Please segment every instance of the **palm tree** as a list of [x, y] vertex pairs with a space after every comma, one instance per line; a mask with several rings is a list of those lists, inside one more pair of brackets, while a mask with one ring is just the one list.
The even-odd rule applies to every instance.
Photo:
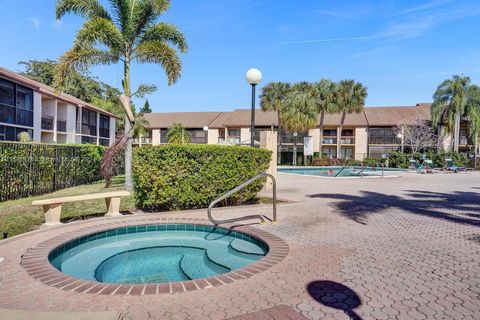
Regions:
[[[299, 131], [303, 131], [315, 127], [318, 115], [317, 110], [315, 97], [316, 95], [316, 88], [312, 85], [307, 85], [304, 83], [300, 83], [293, 86], [291, 91], [286, 96], [282, 110], [282, 123], [285, 129], [295, 134]], [[297, 162], [297, 158], [296, 137], [294, 138], [293, 155], [293, 165], [296, 166]]]
[[323, 139], [323, 134], [324, 120], [325, 114], [333, 113], [337, 111], [337, 107], [335, 98], [337, 86], [336, 83], [327, 79], [323, 79], [315, 84], [318, 90], [317, 103], [317, 111], [320, 115], [320, 120], [319, 125], [320, 129], [319, 154], [320, 159], [322, 157]]
[[167, 133], [168, 143], [175, 144], [182, 144], [191, 143], [191, 137], [192, 139], [191, 133], [187, 131], [185, 127], [178, 123], [174, 123], [172, 127], [168, 129]]
[[[69, 12], [82, 16], [85, 22], [76, 35], [73, 47], [62, 56], [55, 73], [55, 85], [57, 89], [61, 90], [68, 75], [74, 71], [87, 69], [95, 65], [123, 64], [123, 98], [126, 114], [130, 113], [132, 108], [131, 100], [133, 96], [140, 97], [155, 90], [156, 86], [141, 84], [133, 94], [130, 79], [130, 71], [133, 62], [142, 63], [153, 63], [161, 65], [167, 76], [169, 86], [173, 84], [180, 78], [182, 65], [177, 51], [187, 52], [187, 44], [183, 34], [174, 25], [158, 21], [160, 16], [170, 7], [170, 0], [108, 0], [110, 11], [98, 0], [57, 0], [56, 11], [57, 20]], [[131, 170], [132, 152], [132, 145], [130, 133], [133, 119], [125, 118], [125, 131], [126, 139], [121, 139], [125, 144], [125, 184], [127, 189], [131, 190], [133, 186]]]
[[470, 84], [470, 78], [466, 76], [455, 75], [450, 79], [444, 80], [437, 88], [433, 96], [434, 103], [433, 101], [431, 108], [431, 112], [432, 124], [435, 129], [442, 126], [447, 134], [453, 133], [454, 137], [454, 151], [458, 153], [460, 126], [460, 119], [464, 114], [468, 98], [468, 88]]
[[480, 135], [480, 86], [475, 85], [471, 85], [468, 89], [467, 93], [468, 99], [465, 110], [465, 113], [469, 120], [469, 130], [470, 138], [474, 141], [474, 146], [475, 158], [478, 152], [478, 139]]
[[[356, 113], [360, 113], [364, 110], [365, 104], [365, 100], [368, 94], [367, 92], [367, 88], [363, 86], [360, 82], [356, 82], [353, 80], [343, 80], [338, 83], [336, 93], [336, 102], [338, 107], [338, 111], [342, 113], [339, 129], [339, 134], [336, 135], [341, 137], [343, 129], [345, 119], [347, 114]], [[341, 138], [337, 142], [337, 157], [340, 158], [341, 156]]]
[[260, 104], [262, 111], [273, 111], [277, 113], [278, 123], [278, 134], [277, 138], [278, 142], [277, 163], [280, 164], [281, 160], [281, 149], [282, 139], [281, 134], [283, 126], [282, 123], [282, 111], [285, 99], [288, 93], [291, 89], [291, 84], [284, 82], [271, 82], [266, 85], [262, 88], [262, 92], [260, 96]]

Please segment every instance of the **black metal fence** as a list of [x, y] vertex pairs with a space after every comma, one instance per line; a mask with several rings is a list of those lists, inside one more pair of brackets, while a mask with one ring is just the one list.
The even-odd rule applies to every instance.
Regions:
[[0, 202], [48, 193], [61, 189], [100, 180], [100, 162], [105, 147], [91, 145], [83, 145], [79, 146], [69, 145], [53, 145], [45, 144], [0, 142]]

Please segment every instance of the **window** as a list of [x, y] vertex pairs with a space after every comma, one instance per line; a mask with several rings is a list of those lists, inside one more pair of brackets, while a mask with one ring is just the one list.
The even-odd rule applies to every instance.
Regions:
[[393, 127], [373, 127], [371, 128], [370, 128], [368, 133], [369, 137], [369, 144], [398, 144], [399, 142], [396, 134]]
[[108, 116], [101, 114], [100, 115], [99, 123], [100, 125], [100, 137], [109, 138], [110, 134], [110, 119]]
[[322, 154], [326, 154], [327, 156], [327, 158], [336, 158], [337, 156], [337, 149], [335, 148], [322, 148]]
[[81, 143], [84, 144], [97, 144], [97, 139], [93, 137], [83, 136], [81, 138]]
[[353, 129], [345, 129], [343, 130], [342, 131], [342, 136], [349, 137], [350, 137], [354, 136]]
[[341, 158], [344, 159], [351, 159], [353, 155], [353, 149], [351, 148], [341, 148]]
[[86, 109], [82, 109], [82, 129], [81, 134], [93, 136], [97, 136], [97, 113], [94, 111]]
[[33, 125], [33, 92], [32, 90], [5, 80], [0, 79], [0, 122], [15, 124], [32, 127]]
[[241, 141], [241, 130], [239, 129], [228, 129], [228, 134], [227, 141], [231, 143], [240, 143]]
[[369, 157], [376, 158], [381, 158], [383, 154], [388, 154], [392, 152], [400, 150], [399, 149], [399, 147], [369, 147]]
[[107, 139], [101, 138], [99, 140], [100, 145], [108, 147], [109, 145], [109, 141], [111, 140]]
[[168, 143], [168, 139], [167, 135], [168, 129], [161, 129], [160, 132], [160, 142], [161, 144], [165, 144]]
[[33, 135], [33, 130], [31, 129], [18, 128], [7, 126], [0, 125], [0, 141], [6, 141], [4, 140], [11, 141], [17, 141], [18, 139], [18, 135], [22, 132], [27, 132], [32, 139]]
[[218, 129], [219, 131], [219, 142], [221, 141], [225, 141], [225, 131], [227, 130], [223, 129]]
[[196, 144], [206, 144], [207, 142], [206, 137], [207, 139], [207, 135], [206, 132], [201, 129], [201, 130], [196, 129], [198, 130], [192, 129], [194, 130], [187, 130], [190, 132], [191, 136], [191, 143]]
[[336, 137], [337, 135], [337, 130], [335, 129], [325, 129], [327, 130], [323, 130], [323, 136], [326, 137]]

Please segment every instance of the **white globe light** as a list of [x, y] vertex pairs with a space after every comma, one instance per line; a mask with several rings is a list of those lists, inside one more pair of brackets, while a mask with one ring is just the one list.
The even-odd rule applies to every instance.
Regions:
[[398, 135], [397, 133], [397, 138], [400, 139], [404, 136], [400, 133]]
[[262, 79], [262, 74], [258, 69], [253, 68], [249, 70], [248, 70], [246, 74], [246, 79], [249, 84], [254, 85], [259, 84]]
[[208, 126], [204, 126], [203, 129], [203, 131], [208, 131], [209, 129], [209, 127]]

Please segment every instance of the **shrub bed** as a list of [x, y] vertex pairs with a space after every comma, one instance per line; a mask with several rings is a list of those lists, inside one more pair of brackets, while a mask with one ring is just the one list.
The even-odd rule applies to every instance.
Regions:
[[0, 179], [2, 187], [0, 189], [0, 201], [17, 199], [30, 196], [43, 194], [68, 187], [100, 180], [100, 163], [105, 147], [93, 145], [61, 145], [30, 143], [0, 142]]
[[[202, 208], [208, 206], [214, 199], [258, 174], [267, 170], [271, 159], [271, 152], [263, 149], [243, 147], [204, 145], [166, 145], [162, 146], [152, 146], [137, 148], [134, 153], [133, 170], [136, 206], [146, 211], [175, 210]], [[261, 179], [240, 191], [225, 201], [224, 205], [236, 205], [253, 200], [261, 189], [265, 181]]]

